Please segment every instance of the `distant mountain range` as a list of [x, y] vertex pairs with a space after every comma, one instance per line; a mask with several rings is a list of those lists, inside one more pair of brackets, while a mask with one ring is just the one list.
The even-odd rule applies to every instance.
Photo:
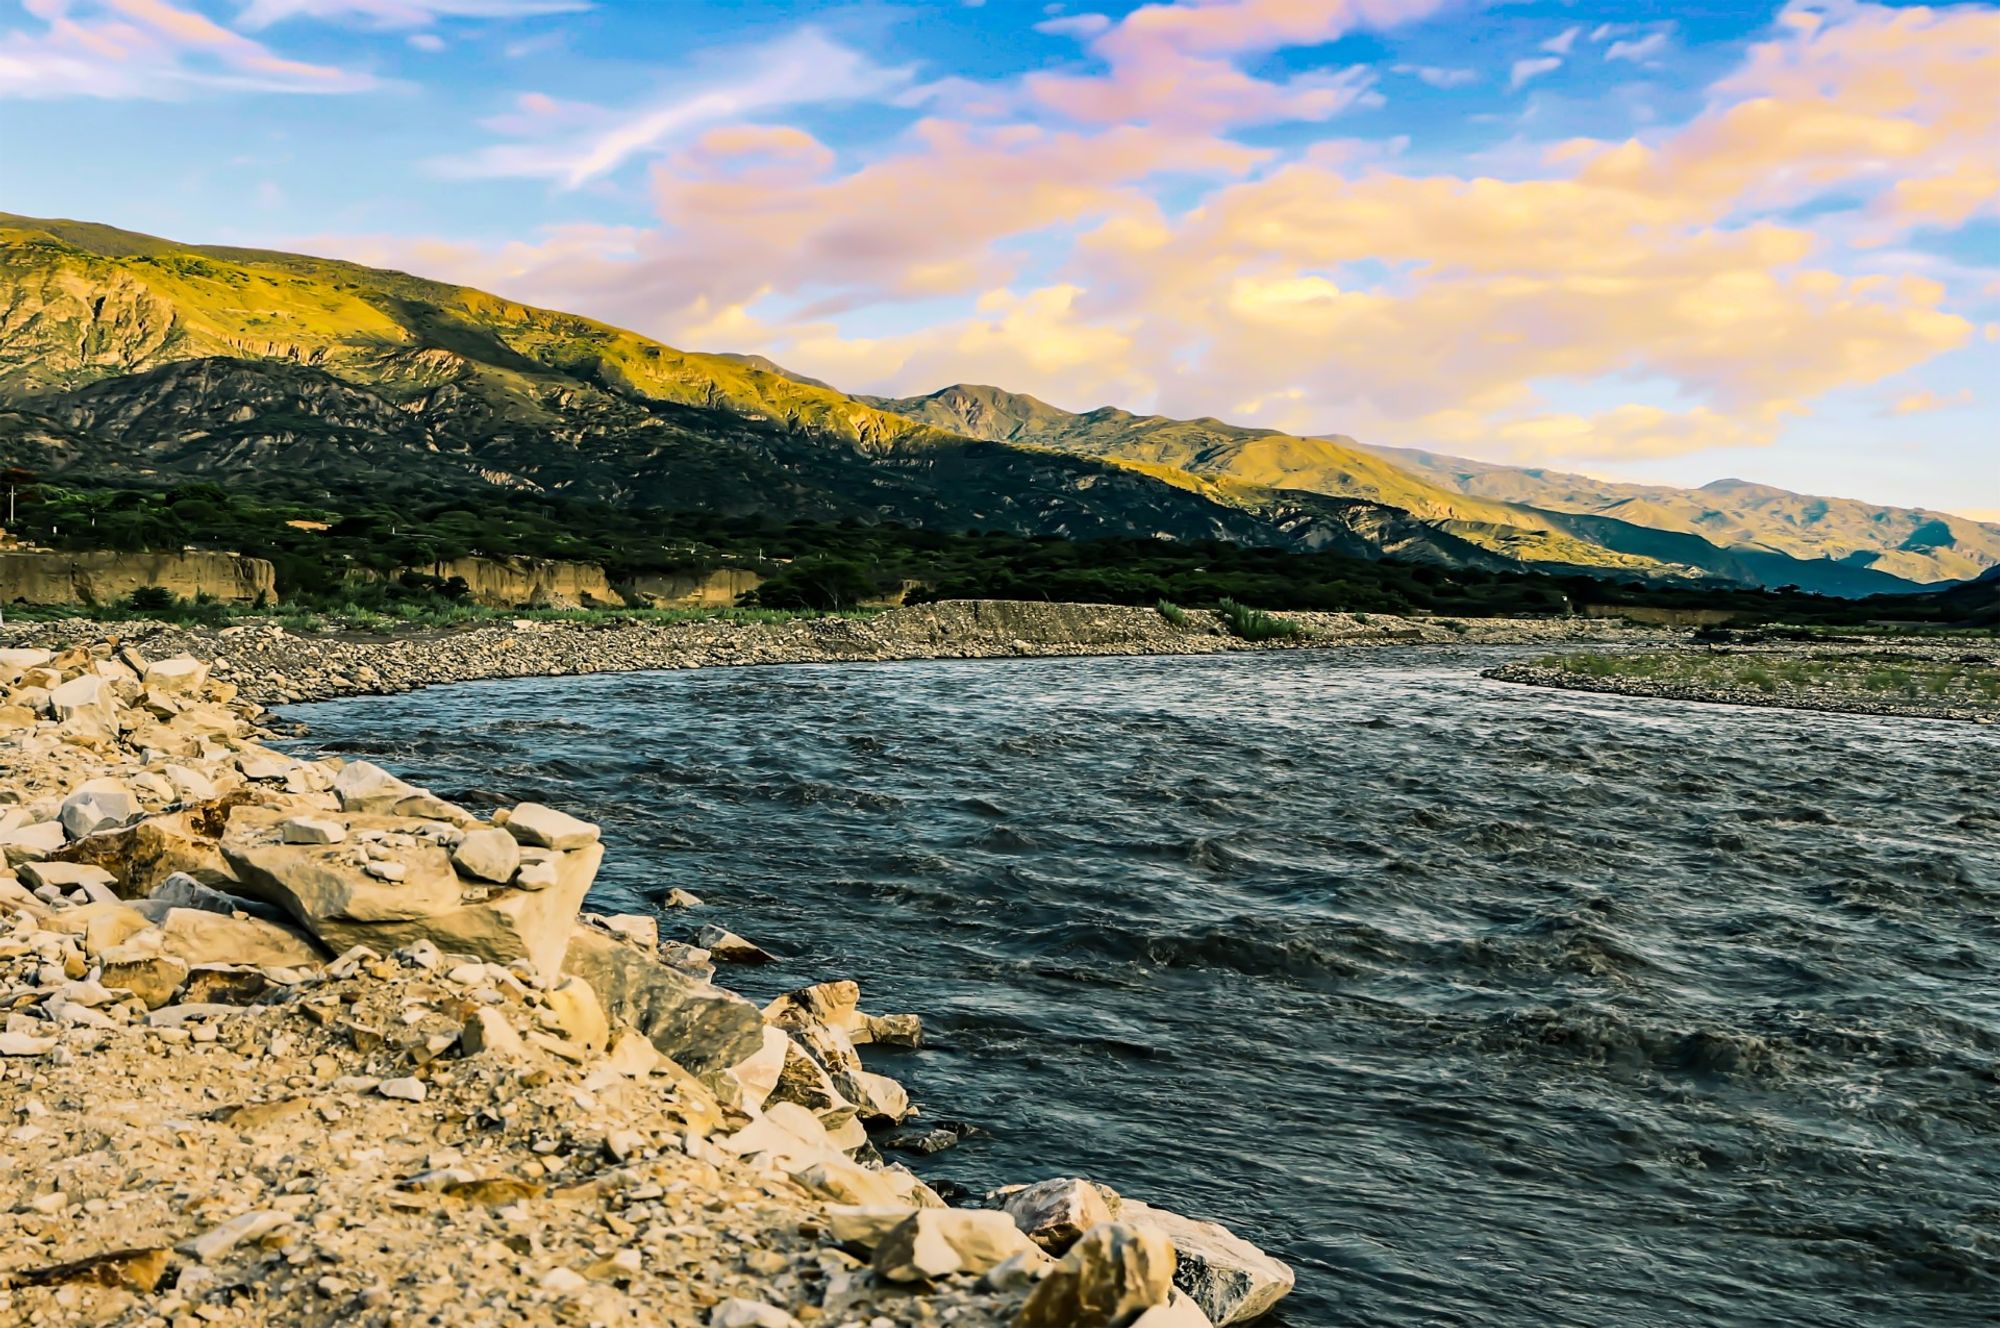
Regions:
[[854, 397], [754, 356], [691, 354], [581, 318], [418, 277], [292, 254], [183, 245], [88, 223], [0, 216], [0, 461], [68, 480], [151, 484], [214, 477], [302, 497], [485, 484], [624, 505], [1084, 537], [1118, 535], [1227, 541], [1493, 570], [1527, 567], [1656, 580], [1790, 584], [1843, 595], [1904, 591], [2000, 565], [2000, 530], [1955, 518], [1758, 490], [1653, 490], [1364, 447], [1347, 438], [1297, 438], [1208, 420], [1181, 421], [1105, 409], [1080, 415], [994, 388], [960, 386], [901, 400]]

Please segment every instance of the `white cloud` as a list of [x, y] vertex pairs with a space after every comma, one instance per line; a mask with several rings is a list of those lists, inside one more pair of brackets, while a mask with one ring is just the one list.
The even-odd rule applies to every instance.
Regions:
[[1556, 37], [1542, 43], [1540, 49], [1558, 56], [1567, 56], [1582, 31], [1581, 26], [1572, 26]]
[[[493, 145], [469, 156], [437, 163], [444, 173], [461, 178], [542, 178], [572, 189], [620, 169], [629, 162], [706, 127], [808, 105], [885, 99], [910, 85], [913, 71], [878, 65], [863, 53], [834, 42], [816, 29], [805, 28], [760, 49], [734, 52], [711, 63], [729, 72], [679, 86], [670, 97], [622, 111], [588, 108], [580, 131], [571, 115], [547, 126], [549, 132], [538, 139]], [[515, 121], [509, 127], [532, 131], [534, 124]]]
[[1661, 54], [1668, 46], [1670, 38], [1666, 31], [1657, 31], [1640, 38], [1615, 41], [1606, 49], [1605, 60], [1625, 60], [1637, 63], [1643, 63]]
[[0, 30], [0, 98], [172, 99], [209, 91], [304, 93], [353, 93], [376, 85], [368, 75], [291, 59], [192, 10], [164, 0], [24, 0], [23, 9], [43, 26]]
[[1480, 81], [1480, 75], [1473, 69], [1430, 66], [1405, 65], [1396, 65], [1392, 72], [1415, 77], [1431, 87], [1446, 90], [1470, 85]]
[[1518, 60], [1513, 63], [1510, 73], [1509, 90], [1518, 90], [1534, 79], [1561, 67], [1563, 60], [1555, 55]]
[[591, 8], [590, 0], [251, 0], [242, 7], [240, 23], [254, 31], [293, 18], [328, 20], [359, 18], [377, 26], [393, 28], [423, 27], [445, 18], [507, 19], [576, 12]]

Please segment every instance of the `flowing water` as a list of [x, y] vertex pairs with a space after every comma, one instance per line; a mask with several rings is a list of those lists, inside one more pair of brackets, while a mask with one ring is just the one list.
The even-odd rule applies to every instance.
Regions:
[[877, 1058], [936, 1116], [969, 1119], [992, 1131], [918, 1167], [973, 1186], [1075, 1173], [1228, 1225], [1294, 1264], [1301, 1282], [1278, 1321], [1293, 1325], [1946, 1325], [2000, 1320], [2000, 730], [1567, 694], [1480, 680], [1496, 652], [1393, 651], [1213, 657], [813, 666], [498, 682], [291, 709], [325, 749], [375, 758], [476, 806], [530, 795], [601, 819], [612, 849], [595, 904], [634, 911], [683, 886], [709, 907], [664, 918], [670, 934], [718, 920], [786, 957], [780, 968], [728, 970], [723, 980], [760, 997], [818, 978], [858, 977], [870, 1009], [921, 1012], [933, 1042], [924, 1052]]

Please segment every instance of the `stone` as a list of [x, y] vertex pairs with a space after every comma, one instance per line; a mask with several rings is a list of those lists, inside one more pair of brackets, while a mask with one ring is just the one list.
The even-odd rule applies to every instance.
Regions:
[[826, 1210], [827, 1232], [836, 1243], [854, 1248], [864, 1253], [870, 1253], [895, 1229], [915, 1213], [916, 1209], [900, 1204], [874, 1205], [830, 1204]]
[[0, 1031], [0, 1056], [11, 1057], [41, 1056], [53, 1051], [60, 1044], [57, 1036], [36, 1036], [21, 1031]]
[[[386, 921], [357, 925], [320, 923], [312, 929], [337, 948], [358, 944], [392, 948], [428, 938], [444, 952], [502, 964], [525, 959], [541, 974], [553, 976], [561, 971], [578, 909], [602, 862], [602, 846], [595, 845], [559, 856], [554, 887], [541, 891], [503, 890], [445, 911], [403, 921]], [[456, 895], [463, 895], [441, 849], [430, 849]], [[407, 885], [382, 888], [407, 889]]]
[[1211, 1320], [1195, 1302], [1176, 1288], [1171, 1294], [1167, 1304], [1150, 1308], [1131, 1323], [1131, 1328], [1216, 1328]]
[[762, 1031], [763, 1043], [759, 1050], [744, 1060], [730, 1067], [726, 1076], [736, 1089], [737, 1099], [735, 1105], [745, 1111], [758, 1111], [770, 1100], [789, 1056], [797, 1054], [787, 1035], [780, 1030], [766, 1026]]
[[799, 1321], [790, 1313], [767, 1304], [733, 1297], [719, 1303], [711, 1309], [708, 1320], [709, 1328], [800, 1328]]
[[1002, 1208], [1036, 1245], [1057, 1255], [1063, 1254], [1090, 1228], [1113, 1219], [1111, 1207], [1102, 1189], [1083, 1179], [1058, 1178], [1040, 1182], [1009, 1194]]
[[199, 909], [171, 908], [159, 925], [163, 950], [193, 967], [216, 965], [243, 965], [264, 968], [316, 967], [324, 961], [325, 955], [307, 938], [277, 924], [255, 918], [225, 915]]
[[563, 979], [547, 992], [546, 998], [551, 1015], [565, 1038], [593, 1051], [601, 1051], [607, 1046], [610, 1032], [608, 1020], [594, 989], [583, 978], [572, 976]]
[[1179, 1256], [1175, 1282], [1218, 1328], [1251, 1321], [1268, 1312], [1295, 1287], [1294, 1270], [1218, 1224], [1196, 1220], [1128, 1199], [1121, 1202], [1118, 1221], [1169, 1239]]
[[694, 908], [703, 906], [703, 902], [699, 897], [684, 889], [674, 888], [668, 894], [664, 902], [667, 907], [680, 908]]
[[503, 1013], [489, 1005], [475, 1010], [461, 1029], [459, 1043], [461, 1055], [469, 1057], [488, 1056], [498, 1060], [518, 1062], [529, 1059], [530, 1053], [519, 1033]]
[[82, 839], [101, 830], [120, 827], [141, 810], [138, 801], [127, 787], [117, 780], [90, 780], [63, 800], [57, 818], [72, 839]]
[[335, 777], [332, 789], [343, 811], [350, 812], [387, 814], [395, 812], [399, 803], [425, 792], [367, 761], [351, 761], [344, 765]]
[[719, 961], [746, 964], [764, 964], [776, 962], [771, 954], [740, 936], [719, 926], [710, 923], [700, 929], [695, 942], [697, 946], [706, 949]]
[[474, 879], [503, 884], [512, 880], [521, 862], [519, 842], [503, 828], [496, 827], [468, 832], [451, 855], [452, 864], [461, 874]]
[[50, 820], [17, 827], [0, 835], [0, 847], [4, 848], [6, 860], [13, 864], [41, 859], [62, 850], [68, 842], [68, 834], [61, 822]]
[[253, 1210], [234, 1217], [203, 1234], [182, 1243], [176, 1249], [206, 1264], [224, 1256], [244, 1242], [254, 1242], [279, 1229], [290, 1225], [294, 1220], [289, 1214], [267, 1210]]
[[665, 966], [636, 947], [587, 927], [575, 927], [561, 971], [588, 982], [606, 1013], [644, 1034], [662, 1054], [700, 1077], [718, 1074], [756, 1054], [764, 1046], [764, 1023], [756, 1007], [739, 996]]
[[168, 908], [188, 908], [228, 915], [245, 909], [263, 907], [254, 901], [242, 900], [205, 885], [189, 874], [176, 872], [170, 875], [147, 894], [146, 902]]
[[580, 849], [598, 842], [600, 835], [599, 827], [538, 803], [523, 803], [511, 810], [505, 825], [506, 830], [521, 844], [558, 850]]
[[228, 875], [213, 831], [219, 828], [220, 808], [210, 805], [176, 813], [151, 817], [117, 829], [103, 830], [63, 850], [60, 856], [67, 860], [94, 865], [112, 874], [118, 895], [130, 899], [146, 897], [160, 884], [178, 872], [202, 881], [221, 881]]
[[82, 937], [86, 953], [94, 956], [121, 945], [154, 925], [144, 913], [128, 905], [114, 902], [95, 902], [54, 916], [48, 921], [51, 928]]
[[870, 1264], [879, 1276], [895, 1282], [933, 1281], [952, 1274], [982, 1275], [1017, 1253], [1034, 1248], [1004, 1213], [987, 1210], [951, 1209], [918, 1209], [884, 1237], [876, 1248]]
[[554, 887], [559, 880], [557, 863], [544, 859], [522, 863], [515, 876], [514, 883], [519, 889], [530, 891], [542, 891]]
[[613, 915], [585, 914], [584, 920], [650, 952], [657, 952], [660, 944], [658, 920], [650, 915], [624, 914]]
[[189, 977], [189, 965], [178, 957], [129, 943], [102, 951], [98, 957], [101, 968], [100, 982], [108, 988], [130, 992], [152, 1010], [169, 1004]]
[[145, 687], [150, 691], [178, 697], [190, 697], [199, 695], [209, 676], [209, 665], [190, 655], [183, 654], [172, 658], [145, 664], [141, 677]]
[[[459, 906], [462, 890], [442, 848], [428, 843], [403, 850], [406, 880], [379, 880], [354, 862], [352, 852], [338, 845], [308, 845], [224, 840], [221, 851], [245, 895], [280, 906], [309, 931], [337, 950], [361, 943], [375, 944], [367, 924], [406, 922], [438, 915]], [[389, 939], [389, 947], [415, 939], [424, 932]]]
[[1151, 1308], [1168, 1304], [1173, 1288], [1175, 1253], [1173, 1243], [1163, 1235], [1118, 1222], [1097, 1225], [1084, 1235], [1032, 1291], [1014, 1321], [1015, 1328], [1124, 1328]]
[[1012, 1294], [1029, 1290], [1047, 1275], [1054, 1268], [1054, 1261], [1046, 1254], [1037, 1249], [1022, 1251], [1002, 1261], [982, 1277], [981, 1284], [986, 1289], [1003, 1294]]
[[343, 823], [328, 817], [314, 817], [303, 816], [289, 818], [279, 825], [281, 843], [289, 845], [331, 845], [343, 843], [347, 837], [347, 828]]
[[66, 731], [114, 739], [118, 732], [115, 698], [110, 685], [104, 678], [91, 674], [84, 674], [50, 689], [49, 704], [54, 717]]
[[857, 1025], [849, 1029], [850, 1039], [857, 1045], [874, 1045], [908, 1049], [919, 1049], [922, 1044], [922, 1020], [915, 1014], [881, 1015], [861, 1014]]
[[98, 867], [62, 861], [43, 861], [21, 865], [19, 877], [31, 887], [49, 886], [67, 892], [81, 888], [93, 893], [93, 899], [110, 903], [95, 892], [106, 890], [116, 882], [113, 874]]
[[425, 1101], [427, 1094], [427, 1089], [423, 1081], [413, 1077], [404, 1077], [386, 1080], [379, 1084], [376, 1091], [385, 1098], [418, 1103]]
[[301, 763], [292, 757], [253, 745], [246, 747], [237, 754], [236, 766], [245, 779], [253, 781], [283, 780]]

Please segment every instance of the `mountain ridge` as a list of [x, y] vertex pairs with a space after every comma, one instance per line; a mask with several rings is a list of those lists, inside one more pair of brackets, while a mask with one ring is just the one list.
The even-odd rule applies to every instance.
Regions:
[[1337, 434], [1307, 438], [1230, 424], [1210, 417], [1188, 420], [1134, 414], [1112, 406], [1076, 413], [991, 385], [955, 384], [918, 397], [862, 399], [915, 420], [980, 436], [1041, 443], [1095, 457], [1121, 456], [1180, 467], [1192, 473], [1387, 503], [1493, 553], [1546, 569], [1647, 577], [1711, 577], [1754, 584], [1797, 584], [1835, 594], [1908, 593], [1918, 587], [1909, 579], [1862, 567], [1722, 547], [1695, 531], [1660, 528], [1607, 513], [1550, 511], [1533, 505], [1462, 493], [1394, 464], [1381, 450]]
[[475, 481], [629, 505], [875, 521], [1074, 537], [1132, 534], [1182, 540], [1210, 539], [1506, 570], [1514, 565], [1383, 505], [1268, 489], [1115, 459], [971, 438], [890, 413], [752, 358], [685, 352], [595, 321], [400, 272], [269, 250], [185, 245], [96, 224], [0, 215], [0, 409], [0, 446], [9, 461], [58, 474], [98, 472], [147, 481], [234, 473], [264, 484], [333, 482], [348, 471], [435, 487]]

